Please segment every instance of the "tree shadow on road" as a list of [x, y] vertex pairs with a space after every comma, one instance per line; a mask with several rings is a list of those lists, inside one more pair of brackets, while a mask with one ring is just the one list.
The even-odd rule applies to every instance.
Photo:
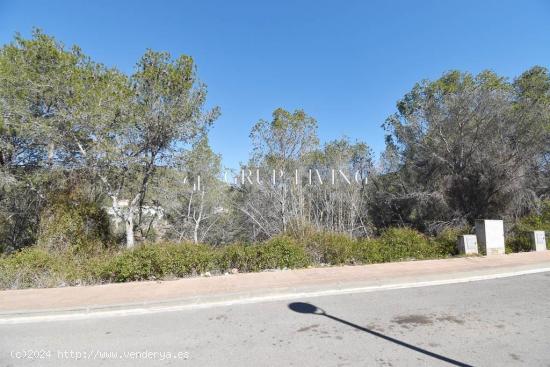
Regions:
[[313, 314], [326, 317], [352, 327], [378, 337], [396, 344], [445, 362], [456, 366], [471, 367], [473, 366], [441, 355], [391, 337], [370, 329], [360, 326], [327, 313], [322, 309], [310, 303], [295, 302], [289, 304], [288, 307], [293, 311], [306, 314]]

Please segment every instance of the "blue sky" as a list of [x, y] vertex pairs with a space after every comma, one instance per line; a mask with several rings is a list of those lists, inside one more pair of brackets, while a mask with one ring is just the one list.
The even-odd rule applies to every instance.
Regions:
[[222, 114], [209, 135], [214, 150], [222, 154], [225, 166], [234, 167], [247, 160], [250, 149], [249, 133], [252, 125], [260, 118], [269, 119], [273, 110], [278, 107], [289, 109], [301, 108], [318, 120], [321, 142], [345, 136], [367, 142], [377, 154], [384, 148], [384, 132], [380, 126], [386, 117], [395, 111], [395, 102], [417, 82], [425, 78], [436, 78], [447, 70], [458, 69], [475, 73], [489, 68], [504, 76], [513, 77], [535, 64], [548, 67], [550, 63], [550, 1], [313, 1], [17, 1], [0, 0], [0, 44], [8, 43], [17, 31], [28, 37], [34, 25], [69, 45], [77, 44], [97, 61], [131, 74], [137, 60], [147, 48], [170, 51], [174, 56], [184, 53], [195, 57], [200, 77], [209, 87], [209, 104], [221, 106]]

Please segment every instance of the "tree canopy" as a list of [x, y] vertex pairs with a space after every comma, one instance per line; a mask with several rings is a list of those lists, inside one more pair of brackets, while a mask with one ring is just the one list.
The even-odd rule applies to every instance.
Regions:
[[368, 237], [392, 226], [414, 227], [427, 233], [438, 233], [447, 228], [471, 226], [477, 218], [502, 218], [512, 224], [526, 216], [530, 218], [548, 207], [550, 191], [550, 72], [537, 65], [511, 80], [488, 70], [477, 74], [451, 70], [435, 80], [420, 81], [396, 103], [396, 111], [385, 120], [386, 148], [378, 161], [366, 142], [342, 137], [320, 142], [316, 119], [301, 109], [290, 111], [277, 107], [269, 120], [259, 119], [249, 132], [253, 149], [244, 171], [232, 173], [237, 179], [227, 180], [221, 157], [209, 147], [208, 132], [221, 110], [207, 107], [207, 87], [200, 81], [193, 57], [146, 50], [130, 76], [90, 59], [78, 46], [69, 47], [36, 29], [29, 40], [17, 34], [12, 42], [0, 48], [0, 246], [8, 252], [39, 242], [58, 250], [64, 242], [79, 247], [78, 235], [91, 243], [114, 243], [132, 247], [137, 242], [176, 239], [218, 245], [237, 241], [254, 242], [282, 234], [299, 235], [313, 231], [340, 232], [356, 237]]

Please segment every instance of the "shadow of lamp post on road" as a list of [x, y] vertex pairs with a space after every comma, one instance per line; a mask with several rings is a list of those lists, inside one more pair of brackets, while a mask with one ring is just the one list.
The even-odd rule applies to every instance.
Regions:
[[327, 313], [322, 309], [310, 303], [295, 302], [288, 305], [288, 306], [292, 311], [305, 314], [313, 314], [326, 317], [352, 327], [378, 337], [404, 347], [448, 363], [456, 366], [471, 367], [473, 366], [438, 354], [396, 339], [373, 330], [360, 326]]

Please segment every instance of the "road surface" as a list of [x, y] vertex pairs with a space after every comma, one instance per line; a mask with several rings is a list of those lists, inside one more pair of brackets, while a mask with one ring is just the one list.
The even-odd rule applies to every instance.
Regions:
[[550, 272], [467, 283], [302, 299], [140, 315], [111, 317], [72, 321], [55, 321], [8, 325], [0, 325], [0, 366], [272, 366], [528, 366], [550, 366]]

